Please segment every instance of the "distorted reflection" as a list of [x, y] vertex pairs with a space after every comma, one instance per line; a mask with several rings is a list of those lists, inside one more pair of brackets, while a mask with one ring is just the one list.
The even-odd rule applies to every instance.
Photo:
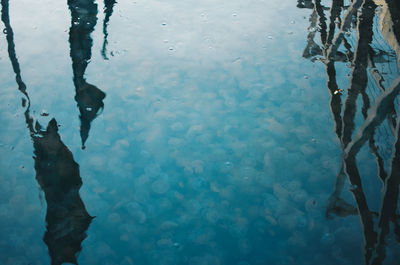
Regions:
[[80, 118], [81, 124], [80, 131], [82, 143], [82, 149], [85, 149], [85, 143], [88, 137], [92, 121], [97, 117], [99, 113], [104, 107], [103, 101], [106, 95], [105, 93], [94, 85], [88, 83], [84, 77], [86, 69], [91, 59], [91, 52], [93, 41], [90, 35], [93, 31], [97, 21], [97, 4], [92, 1], [69, 0], [68, 4], [71, 14], [71, 24], [69, 42], [70, 40], [70, 55], [72, 60], [73, 78], [76, 93], [75, 97], [80, 113]]
[[110, 20], [111, 14], [112, 16], [114, 6], [116, 2], [115, 0], [104, 0], [104, 14], [105, 16], [103, 22], [103, 31], [104, 37], [103, 44], [101, 52], [102, 55], [105, 60], [108, 60], [107, 54], [108, 36], [108, 32], [107, 28]]
[[79, 192], [82, 182], [79, 172], [79, 166], [74, 160], [72, 153], [62, 141], [58, 131], [58, 125], [54, 118], [49, 122], [45, 131], [38, 122], [34, 122], [33, 118], [30, 114], [30, 100], [24, 83], [22, 80], [20, 67], [16, 55], [13, 34], [9, 18], [9, 9], [8, 0], [2, 0], [2, 21], [5, 24], [9, 58], [12, 64], [19, 90], [26, 96], [23, 99], [23, 107], [26, 107], [25, 115], [25, 121], [30, 133], [31, 138], [33, 142], [36, 179], [41, 188], [44, 192], [47, 205], [46, 217], [47, 229], [43, 239], [47, 246], [51, 260], [51, 264], [56, 265], [60, 265], [66, 262], [77, 264], [77, 254], [81, 249], [81, 243], [87, 237], [86, 232], [93, 218], [89, 215], [81, 198]]
[[[342, 217], [359, 214], [361, 221], [365, 243], [364, 250], [365, 264], [382, 264], [386, 256], [386, 237], [392, 231], [400, 242], [399, 216], [396, 212], [398, 206], [400, 175], [400, 122], [396, 110], [397, 102], [396, 98], [400, 91], [400, 79], [398, 67], [400, 35], [395, 33], [399, 31], [399, 17], [400, 9], [396, 9], [395, 1], [369, 0], [354, 0], [350, 6], [344, 6], [344, 0], [333, 0], [330, 8], [323, 6], [321, 0], [313, 1], [298, 1], [298, 7], [312, 9], [307, 45], [303, 53], [303, 57], [314, 61], [318, 60], [324, 63], [327, 76], [327, 85], [330, 95], [330, 107], [334, 122], [335, 132], [340, 143], [342, 154], [342, 162], [337, 174], [334, 191], [327, 201], [326, 216], [331, 219], [337, 216]], [[383, 183], [382, 199], [380, 211], [376, 212], [370, 209], [367, 203], [367, 197], [364, 191], [356, 157], [361, 149], [367, 142], [371, 153], [375, 156], [378, 170], [377, 175]], [[351, 77], [348, 89], [340, 88], [336, 80], [335, 62], [349, 63], [351, 67]], [[350, 186], [350, 190], [353, 195], [356, 207], [342, 198], [347, 176]], [[356, 127], [357, 100], [360, 94], [362, 101], [361, 111], [364, 121], [361, 126]], [[382, 150], [386, 150], [393, 146], [391, 157], [383, 154]], [[383, 70], [386, 65], [390, 69], [396, 69], [393, 74], [389, 74]], [[378, 30], [376, 17], [376, 12], [380, 16]], [[329, 9], [329, 25], [325, 12]], [[342, 97], [345, 93], [346, 97], [343, 108]], [[316, 35], [320, 35], [320, 41], [315, 40]], [[381, 45], [385, 42], [389, 43], [385, 48]], [[374, 100], [374, 94], [381, 95]], [[391, 223], [395, 228], [391, 230]], [[394, 138], [392, 142], [387, 141]], [[352, 33], [353, 29], [357, 34]]]
[[8, 46], [8, 51], [9, 57], [11, 61], [14, 73], [16, 74], [16, 81], [18, 85], [18, 89], [27, 96], [26, 91], [26, 86], [22, 80], [20, 68], [15, 51], [14, 36], [12, 28], [10, 23], [9, 12], [9, 1], [7, 0], [1, 0], [2, 9], [1, 13], [1, 17], [3, 24], [4, 22], [5, 30], [2, 32], [5, 32]]
[[[313, 264], [336, 265], [361, 264], [363, 258], [366, 265], [397, 264], [400, 237], [399, 198], [400, 170], [400, 64], [399, 5], [396, 0], [338, 0], [256, 1], [248, 5], [234, 1], [208, 4], [152, 1], [140, 2], [109, 0], [69, 0], [65, 3], [48, 2], [51, 15], [26, 23], [26, 14], [34, 4], [22, 11], [17, 0], [15, 22], [17, 51], [25, 60], [17, 57], [9, 14], [9, 0], [0, 0], [9, 56], [14, 73], [8, 78], [6, 69], [11, 69], [7, 59], [3, 71], [4, 100], [0, 122], [6, 130], [0, 134], [0, 150], [7, 161], [1, 164], [0, 216], [6, 220], [0, 226], [7, 235], [0, 242], [10, 253], [0, 254], [0, 260], [6, 264], [47, 264], [50, 256], [51, 264], [148, 264], [219, 264], [223, 265], [276, 264], [296, 265]], [[59, 96], [46, 98], [41, 106], [49, 102], [53, 118], [36, 116], [34, 102], [40, 95], [53, 93]], [[107, 97], [108, 114], [101, 117], [106, 129], [95, 136], [91, 130], [104, 107], [106, 94], [97, 85], [106, 91], [106, 87], [113, 87], [113, 95]], [[37, 185], [42, 190], [47, 204], [44, 229], [39, 201], [30, 201]], [[74, 90], [54, 91], [48, 88], [67, 86], [72, 62]], [[72, 126], [77, 117], [68, 117], [75, 109], [79, 108], [80, 132]], [[24, 112], [10, 104], [16, 96], [23, 96], [22, 105]], [[36, 69], [42, 57], [51, 62], [50, 68]], [[65, 42], [65, 23], [71, 14], [68, 44]], [[97, 144], [83, 153], [90, 134]], [[106, 78], [97, 78], [106, 65], [109, 72]], [[50, 39], [70, 46], [51, 47]], [[7, 56], [5, 49], [0, 49], [0, 64]], [[19, 33], [32, 22], [35, 30]], [[78, 136], [78, 151], [69, 144], [75, 142]], [[76, 102], [64, 100], [73, 94]], [[84, 181], [84, 199], [79, 195]], [[98, 216], [95, 223], [90, 213]], [[101, 59], [98, 65], [92, 58]]]
[[36, 178], [41, 188], [44, 192], [47, 205], [46, 219], [47, 229], [43, 239], [48, 247], [50, 258], [53, 265], [58, 265], [67, 262], [78, 264], [76, 255], [81, 249], [81, 243], [87, 237], [86, 232], [90, 224], [93, 217], [89, 215], [79, 194], [79, 190], [83, 184], [79, 172], [79, 165], [74, 161], [72, 153], [61, 140], [58, 130], [58, 125], [54, 118], [49, 122], [46, 130], [43, 130], [38, 122], [33, 127], [33, 120], [29, 114], [29, 105], [25, 115], [34, 146]]

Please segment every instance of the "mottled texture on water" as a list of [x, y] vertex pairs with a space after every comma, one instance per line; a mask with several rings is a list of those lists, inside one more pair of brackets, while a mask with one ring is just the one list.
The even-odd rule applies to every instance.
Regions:
[[398, 118], [400, 8], [395, 0], [314, 1], [302, 0], [175, 1], [91, 0], [49, 1], [1, 0], [3, 30], [0, 46], [0, 265], [53, 264], [188, 265], [290, 265], [382, 264], [396, 265], [400, 259], [400, 227], [398, 190], [400, 179], [400, 151]]

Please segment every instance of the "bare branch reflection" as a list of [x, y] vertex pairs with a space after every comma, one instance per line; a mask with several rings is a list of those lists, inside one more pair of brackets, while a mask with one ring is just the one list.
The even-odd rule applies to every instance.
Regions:
[[[330, 108], [333, 118], [335, 131], [343, 154], [341, 164], [336, 179], [334, 190], [327, 202], [326, 213], [327, 218], [341, 217], [358, 214], [362, 224], [365, 243], [364, 250], [365, 264], [382, 264], [386, 256], [386, 238], [390, 231], [390, 223], [394, 224], [395, 228], [394, 232], [399, 240], [399, 218], [396, 214], [399, 192], [400, 177], [399, 132], [399, 121], [395, 106], [396, 98], [400, 91], [400, 76], [393, 80], [379, 70], [379, 64], [399, 61], [399, 34], [394, 34], [399, 26], [398, 19], [400, 11], [393, 7], [399, 5], [395, 1], [371, 0], [354, 0], [349, 7], [345, 7], [343, 0], [332, 0], [331, 8], [324, 7], [320, 0], [316, 0], [312, 3], [308, 1], [298, 1], [298, 7], [311, 9], [309, 33], [307, 37], [307, 45], [303, 53], [303, 57], [314, 61], [318, 60], [324, 63], [327, 76], [327, 85], [330, 95]], [[377, 175], [384, 185], [382, 204], [379, 214], [370, 210], [367, 201], [357, 162], [357, 155], [367, 142], [371, 153], [375, 156], [377, 165]], [[337, 86], [335, 62], [350, 64], [352, 70], [349, 87], [345, 89]], [[391, 159], [386, 159], [382, 154], [380, 146], [382, 142], [376, 142], [382, 130], [386, 133], [391, 133], [395, 138]], [[373, 47], [375, 38], [380, 38], [380, 33], [395, 52], [395, 56], [388, 56], [392, 51]], [[341, 198], [347, 178], [350, 185], [356, 207]], [[380, 22], [379, 34], [374, 28], [374, 20], [378, 6], [382, 9]], [[361, 113], [364, 123], [357, 128], [355, 120], [357, 111]], [[352, 47], [352, 33], [354, 29], [357, 33], [356, 44]], [[370, 92], [375, 86], [374, 93], [382, 93], [376, 100]], [[330, 11], [329, 18], [329, 25], [325, 24], [328, 20], [325, 14], [326, 9]], [[342, 95], [347, 95], [342, 109]], [[357, 106], [359, 96], [361, 96], [362, 106]], [[320, 46], [315, 39], [316, 35], [320, 36]], [[385, 168], [385, 163], [390, 164], [388, 174]], [[377, 230], [374, 221], [378, 215]], [[342, 47], [347, 52], [343, 53]]]

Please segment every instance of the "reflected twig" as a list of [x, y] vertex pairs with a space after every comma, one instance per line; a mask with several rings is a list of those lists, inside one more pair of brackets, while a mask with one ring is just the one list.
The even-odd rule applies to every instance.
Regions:
[[103, 31], [104, 37], [103, 44], [101, 52], [101, 54], [104, 60], [108, 60], [107, 53], [108, 37], [108, 33], [107, 28], [110, 18], [111, 17], [113, 12], [113, 8], [116, 2], [116, 0], [104, 0], [104, 12], [105, 16], [103, 22]]
[[303, 52], [303, 57], [308, 59], [317, 55], [321, 55], [322, 51], [320, 47], [316, 44], [314, 40], [316, 33], [317, 32], [316, 27], [318, 16], [317, 11], [313, 10], [309, 20], [311, 23], [308, 29], [309, 29], [309, 33], [307, 37], [307, 45]]
[[344, 37], [344, 34], [350, 30], [353, 17], [357, 12], [358, 8], [359, 9], [363, 2], [362, 0], [354, 0], [350, 7], [348, 9], [343, 19], [341, 24], [341, 28], [339, 32], [334, 39], [333, 38], [332, 44], [328, 50], [327, 55], [327, 59], [330, 60], [334, 60], [336, 56], [337, 51]]
[[1, 19], [5, 26], [4, 32], [6, 33], [6, 37], [8, 45], [8, 52], [9, 56], [12, 66], [13, 70], [16, 75], [16, 81], [18, 85], [18, 89], [29, 99], [28, 95], [26, 92], [26, 86], [24, 82], [22, 81], [21, 72], [18, 60], [16, 54], [15, 49], [14, 38], [14, 34], [12, 28], [10, 24], [9, 13], [9, 0], [1, 0], [2, 9], [1, 12]]
[[[356, 200], [365, 200], [364, 196], [362, 193], [361, 182], [357, 167], [355, 163], [355, 159], [357, 154], [365, 142], [369, 140], [378, 126], [386, 119], [390, 106], [400, 91], [400, 77], [398, 77], [392, 84], [389, 89], [384, 92], [381, 97], [377, 99], [369, 114], [367, 119], [358, 131], [353, 141], [349, 143], [344, 153], [345, 169], [348, 175], [350, 182], [354, 188], [352, 191]], [[373, 253], [373, 248], [375, 252], [374, 259], [378, 262], [370, 264], [380, 264], [378, 259], [376, 257], [376, 252], [380, 252], [379, 256], [382, 256], [382, 249], [378, 250], [375, 248], [381, 248], [387, 233], [382, 236], [382, 231], [386, 231], [384, 226], [385, 220], [379, 222], [381, 228], [380, 229], [379, 234], [373, 233], [373, 227], [372, 218], [364, 208], [364, 212], [361, 213], [364, 226], [366, 242], [366, 261], [368, 265]], [[387, 218], [388, 212], [392, 212], [391, 208], [393, 203], [397, 203], [397, 197], [395, 202], [389, 200], [394, 198], [393, 197], [396, 187], [389, 187], [388, 185], [393, 186], [393, 181], [398, 181], [398, 176], [399, 172], [397, 168], [398, 164], [398, 150], [396, 148], [396, 153], [392, 162], [392, 172], [385, 185], [386, 190], [385, 194], [389, 191], [390, 195], [385, 195], [382, 208], [386, 215], [383, 216], [381, 211], [380, 220]], [[379, 242], [377, 247], [375, 245], [379, 235]], [[392, 178], [391, 182], [389, 184], [389, 178]], [[393, 163], [395, 163], [395, 167], [393, 170]], [[398, 144], [398, 140], [395, 147], [397, 148]], [[369, 228], [367, 232], [365, 228]]]
[[381, 210], [380, 212], [378, 224], [378, 240], [375, 246], [373, 256], [371, 260], [371, 265], [382, 264], [386, 256], [386, 246], [385, 241], [386, 237], [390, 230], [389, 221], [393, 221], [394, 224], [396, 224], [396, 214], [397, 204], [399, 196], [400, 172], [400, 119], [397, 126], [397, 132], [396, 139], [394, 147], [394, 153], [391, 165], [390, 174], [386, 181]]
[[[357, 214], [357, 209], [353, 206], [341, 198], [346, 176], [344, 172], [343, 163], [342, 161], [337, 177], [336, 175], [335, 187], [334, 191], [329, 198], [327, 202], [326, 213], [326, 218], [333, 218], [335, 215], [343, 217]], [[327, 76], [327, 85], [331, 97], [330, 102], [330, 107], [334, 120], [335, 132], [340, 142], [342, 139], [342, 124], [341, 109], [342, 105], [341, 100], [341, 93], [336, 80], [335, 61], [331, 60], [325, 64]], [[334, 22], [332, 28], [332, 21], [336, 21], [340, 14], [340, 12], [343, 7], [343, 1], [333, 1], [331, 11], [332, 11], [330, 19], [331, 25], [328, 32], [323, 35], [334, 36], [335, 26]], [[321, 41], [324, 46], [324, 53], [325, 55], [326, 48], [330, 46], [329, 37], [322, 37], [321, 33]], [[325, 23], [326, 19], [320, 19], [321, 28], [327, 28]], [[324, 16], [322, 8], [319, 4], [316, 3], [316, 7], [320, 8], [319, 14]]]

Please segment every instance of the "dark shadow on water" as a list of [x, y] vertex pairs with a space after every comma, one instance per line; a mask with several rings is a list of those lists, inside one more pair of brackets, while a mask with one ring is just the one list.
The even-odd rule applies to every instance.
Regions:
[[86, 232], [93, 218], [89, 215], [79, 194], [82, 183], [79, 171], [79, 166], [74, 160], [72, 153], [62, 141], [58, 131], [58, 125], [54, 118], [49, 122], [46, 129], [43, 129], [39, 123], [34, 121], [33, 117], [30, 114], [30, 100], [24, 83], [22, 80], [20, 67], [16, 54], [13, 33], [10, 23], [9, 16], [9, 4], [8, 0], [2, 0], [2, 20], [5, 26], [9, 57], [15, 74], [19, 90], [24, 94], [23, 105], [26, 109], [24, 115], [26, 124], [29, 130], [34, 149], [34, 158], [36, 175], [36, 179], [41, 188], [44, 192], [47, 204], [46, 219], [47, 227], [43, 240], [47, 245], [52, 265], [60, 265], [66, 262], [77, 264], [77, 255], [82, 249], [81, 245], [83, 240], [87, 237]]
[[90, 35], [92, 33], [97, 22], [97, 4], [95, 4], [93, 0], [84, 1], [76, 0], [68, 0], [68, 4], [71, 14], [71, 25], [69, 34], [70, 50], [70, 55], [72, 60], [73, 76], [73, 80], [75, 87], [75, 97], [80, 113], [80, 120], [81, 122], [80, 131], [82, 143], [82, 149], [85, 149], [85, 144], [88, 138], [92, 121], [97, 117], [104, 107], [104, 103], [103, 101], [106, 95], [105, 93], [94, 85], [88, 83], [84, 77], [86, 69], [91, 59], [91, 52], [93, 41]]
[[[399, 61], [399, 48], [398, 20], [400, 11], [397, 2], [389, 0], [379, 7], [386, 12], [381, 12], [381, 24], [378, 30], [391, 47], [396, 52], [395, 56], [388, 56], [392, 51], [378, 50], [372, 44], [375, 38], [383, 38], [376, 35], [374, 28], [377, 5], [373, 0], [353, 0], [350, 6], [346, 7], [343, 0], [332, 0], [330, 8], [324, 7], [320, 0], [311, 1], [299, 0], [297, 7], [312, 9], [307, 45], [303, 53], [303, 57], [315, 61], [319, 60], [324, 63], [327, 76], [327, 85], [330, 96], [330, 107], [334, 124], [334, 130], [339, 141], [342, 152], [342, 160], [336, 179], [334, 190], [327, 202], [326, 217], [330, 219], [352, 215], [359, 215], [362, 226], [365, 244], [364, 249], [365, 264], [370, 265], [382, 264], [386, 258], [386, 239], [390, 231], [390, 225], [394, 225], [395, 238], [400, 242], [399, 216], [396, 212], [398, 207], [400, 176], [400, 122], [395, 107], [395, 101], [400, 91], [400, 76], [390, 81], [380, 71], [376, 64], [393, 61], [396, 66]], [[377, 177], [384, 183], [380, 212], [374, 212], [369, 209], [363, 187], [358, 165], [356, 157], [360, 150], [367, 143], [377, 163]], [[385, 170], [385, 160], [380, 151], [382, 147], [375, 141], [383, 125], [387, 127], [386, 133], [391, 133], [394, 139], [391, 159], [385, 159], [390, 166]], [[348, 88], [339, 88], [336, 79], [336, 72], [335, 63], [346, 63], [351, 65], [351, 76]], [[347, 180], [350, 186], [356, 207], [341, 197]], [[364, 122], [357, 128], [355, 120], [357, 111], [361, 112]], [[352, 35], [347, 33], [353, 30], [357, 32], [354, 48], [351, 44]], [[374, 87], [379, 96], [372, 102], [370, 92]], [[357, 106], [357, 100], [360, 95], [362, 104], [360, 110]], [[315, 35], [320, 35], [320, 45], [315, 40]], [[325, 13], [329, 9], [329, 24]], [[346, 97], [343, 103], [341, 98], [345, 92]], [[390, 85], [383, 86], [384, 81], [388, 81]], [[388, 138], [384, 135], [380, 137]]]

